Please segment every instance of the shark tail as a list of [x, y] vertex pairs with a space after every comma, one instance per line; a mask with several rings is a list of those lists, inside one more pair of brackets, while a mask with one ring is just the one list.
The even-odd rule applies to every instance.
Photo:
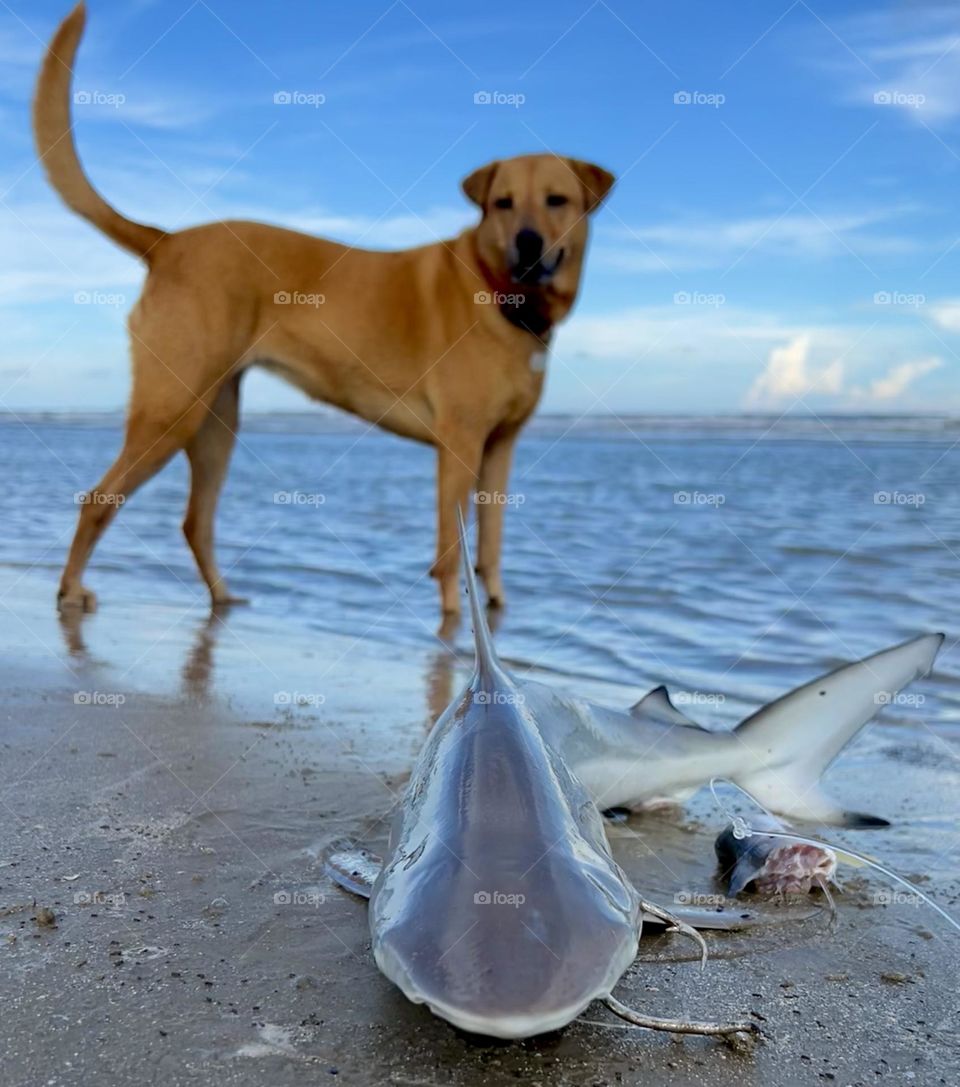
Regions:
[[461, 556], [465, 578], [475, 642], [476, 665], [479, 675], [488, 675], [505, 672], [497, 655], [478, 589], [466, 527], [462, 509], [458, 503], [457, 510], [457, 519]]
[[742, 722], [733, 733], [735, 746], [730, 777], [768, 809], [802, 820], [849, 827], [873, 827], [889, 825], [886, 819], [845, 809], [820, 790], [819, 779], [842, 749], [881, 708], [893, 702], [901, 688], [929, 672], [945, 637], [941, 633], [921, 636], [838, 669], [790, 692]]

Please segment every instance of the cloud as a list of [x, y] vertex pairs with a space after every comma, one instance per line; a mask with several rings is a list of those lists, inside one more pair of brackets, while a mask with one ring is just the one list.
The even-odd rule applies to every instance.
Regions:
[[910, 361], [894, 366], [882, 377], [875, 380], [871, 383], [867, 392], [867, 398], [877, 401], [887, 401], [901, 396], [912, 383], [926, 374], [938, 369], [943, 365], [941, 358], [933, 356], [927, 358]]
[[24, 96], [29, 94], [39, 61], [41, 46], [25, 27], [11, 25], [0, 29], [0, 94], [7, 96]]
[[766, 366], [750, 387], [744, 401], [746, 408], [781, 406], [792, 407], [790, 402], [803, 399], [814, 394], [833, 398], [833, 407], [861, 407], [866, 403], [880, 404], [900, 399], [916, 381], [941, 367], [943, 363], [939, 357], [929, 356], [894, 364], [884, 373], [863, 386], [847, 384], [844, 361], [836, 358], [828, 364], [817, 366], [811, 362], [812, 335], [804, 333], [772, 349]]
[[[455, 207], [431, 207], [418, 214], [413, 211], [391, 214], [384, 217], [348, 215], [335, 215], [305, 212], [282, 216], [283, 226], [339, 240], [347, 244], [376, 249], [404, 248], [447, 239], [458, 233], [476, 219], [471, 209]], [[265, 213], [246, 216], [260, 220], [265, 217]], [[271, 217], [277, 221], [276, 213]]]
[[960, 116], [960, 13], [955, 6], [926, 5], [913, 8], [908, 16], [898, 7], [858, 14], [837, 24], [837, 32], [849, 51], [848, 63], [843, 66], [850, 83], [844, 97], [847, 102], [876, 108], [895, 109], [920, 122], [933, 125], [951, 122]]
[[804, 334], [795, 337], [786, 344], [771, 349], [766, 367], [753, 383], [746, 396], [744, 404], [748, 407], [770, 406], [789, 400], [797, 400], [812, 393], [840, 394], [843, 388], [844, 370], [842, 361], [836, 360], [825, 366], [818, 368], [812, 367], [809, 360], [811, 336]]
[[[92, 104], [87, 105], [75, 98], [73, 112], [75, 122], [85, 128], [91, 123], [118, 123], [136, 129], [140, 127], [171, 131], [176, 131], [198, 127], [214, 118], [223, 107], [206, 95], [195, 94], [188, 97], [177, 98], [168, 92], [150, 93], [141, 88], [131, 94], [78, 87], [74, 94], [90, 94], [94, 100]], [[100, 103], [100, 95], [109, 100]]]
[[819, 259], [856, 252], [863, 255], [893, 254], [915, 251], [919, 246], [915, 239], [873, 229], [915, 212], [914, 206], [900, 205], [845, 211], [776, 214], [735, 219], [667, 222], [611, 231], [610, 236], [617, 245], [600, 245], [594, 256], [601, 263], [621, 271], [662, 273], [666, 270], [676, 272], [715, 267], [728, 267], [752, 251], [775, 254], [790, 259]]
[[960, 300], [954, 299], [948, 299], [931, 305], [930, 311], [935, 322], [942, 328], [950, 332], [960, 332]]

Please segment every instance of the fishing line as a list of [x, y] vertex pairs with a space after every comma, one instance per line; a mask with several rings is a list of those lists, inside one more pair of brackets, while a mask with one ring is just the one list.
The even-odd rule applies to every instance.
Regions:
[[755, 830], [744, 817], [731, 811], [718, 796], [715, 785], [720, 781], [734, 787], [772, 819], [772, 814], [743, 787], [728, 779], [715, 777], [710, 779], [710, 789], [717, 806], [725, 816], [731, 820], [734, 837], [743, 840], [755, 835], [773, 837], [831, 850], [851, 863], [872, 867], [888, 878], [904, 886], [941, 916], [954, 928], [960, 931], [960, 924], [930, 897], [911, 882], [872, 858], [847, 847], [800, 835], [787, 831]]

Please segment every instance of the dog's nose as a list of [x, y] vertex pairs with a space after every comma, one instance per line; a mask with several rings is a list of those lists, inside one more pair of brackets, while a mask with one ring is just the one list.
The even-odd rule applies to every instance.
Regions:
[[515, 245], [518, 259], [518, 263], [529, 267], [539, 262], [543, 254], [544, 244], [542, 236], [536, 231], [528, 228], [524, 228], [518, 232], [515, 238]]

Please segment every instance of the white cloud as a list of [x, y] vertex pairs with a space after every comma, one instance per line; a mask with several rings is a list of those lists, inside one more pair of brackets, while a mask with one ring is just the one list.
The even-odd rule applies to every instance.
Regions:
[[940, 327], [950, 332], [960, 332], [960, 299], [948, 299], [931, 305], [930, 310], [934, 320]]
[[766, 367], [749, 389], [745, 401], [747, 407], [771, 406], [789, 400], [796, 400], [813, 393], [839, 394], [843, 387], [844, 374], [843, 361], [837, 360], [818, 368], [812, 366], [809, 359], [811, 338], [807, 333], [795, 337], [786, 344], [771, 349]]
[[[557, 330], [556, 350], [567, 359], [583, 356], [620, 363], [634, 363], [647, 356], [658, 359], [683, 356], [707, 358], [714, 364], [742, 363], [752, 355], [759, 361], [764, 350], [802, 332], [803, 328], [787, 325], [775, 315], [736, 308], [722, 302], [716, 305], [687, 303], [682, 304], [635, 307], [607, 313], [591, 315], [577, 313]], [[825, 329], [820, 332], [824, 341], [832, 334]], [[689, 292], [679, 292], [689, 299], [695, 297]]]
[[36, 70], [41, 54], [41, 46], [26, 28], [8, 21], [8, 25], [0, 30], [0, 94], [19, 97], [28, 95], [36, 75]]
[[898, 6], [862, 13], [837, 23], [837, 32], [850, 52], [844, 67], [850, 81], [845, 100], [874, 108], [899, 110], [906, 116], [930, 125], [951, 122], [960, 116], [960, 10], [950, 5], [918, 5], [907, 15]]
[[[139, 127], [176, 131], [199, 126], [212, 119], [221, 108], [219, 104], [212, 101], [209, 95], [201, 96], [197, 94], [178, 99], [168, 92], [157, 93], [138, 90], [121, 96], [122, 100], [115, 104], [75, 104], [73, 110], [74, 120], [84, 132], [91, 123], [117, 123], [131, 127], [135, 132]], [[111, 87], [108, 92], [97, 88], [77, 87], [77, 92], [120, 94]]]
[[924, 375], [940, 368], [943, 364], [940, 358], [933, 356], [927, 358], [910, 361], [894, 366], [882, 377], [876, 379], [871, 383], [867, 392], [867, 398], [877, 401], [891, 400], [902, 396], [909, 386]]
[[[348, 244], [377, 249], [405, 248], [450, 238], [460, 232], [477, 218], [470, 208], [448, 207], [432, 207], [424, 210], [422, 214], [411, 212], [392, 213], [382, 218], [375, 216], [336, 216], [328, 214], [306, 212], [283, 216], [282, 225], [342, 241]], [[249, 218], [262, 219], [262, 215], [252, 214]], [[275, 213], [272, 221], [278, 221]]]
[[791, 402], [813, 395], [832, 398], [833, 407], [861, 407], [866, 403], [881, 404], [900, 399], [915, 382], [944, 365], [937, 356], [923, 357], [895, 364], [864, 386], [847, 385], [844, 360], [836, 359], [826, 364], [817, 365], [811, 361], [813, 338], [811, 334], [805, 333], [771, 349], [766, 367], [754, 381], [743, 402], [747, 408], [782, 406], [789, 409]]
[[736, 219], [663, 222], [612, 231], [609, 236], [616, 241], [615, 248], [601, 239], [593, 259], [621, 271], [662, 273], [665, 269], [675, 272], [714, 267], [727, 267], [752, 252], [774, 253], [787, 258], [818, 259], [855, 252], [863, 256], [910, 252], [919, 248], [916, 240], [902, 235], [880, 232], [875, 229], [912, 213], [915, 207], [900, 205], [848, 211], [787, 213]]

